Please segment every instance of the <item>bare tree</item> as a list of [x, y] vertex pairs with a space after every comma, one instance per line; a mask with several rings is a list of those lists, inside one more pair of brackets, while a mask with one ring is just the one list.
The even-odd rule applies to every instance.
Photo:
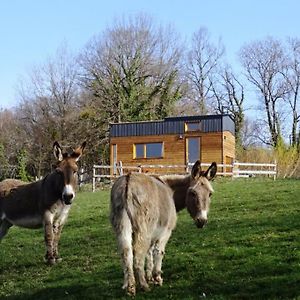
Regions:
[[288, 58], [286, 64], [284, 69], [283, 67], [282, 73], [287, 83], [289, 89], [289, 93], [287, 94], [285, 98], [291, 110], [292, 120], [292, 126], [290, 136], [290, 141], [292, 146], [300, 146], [300, 131], [298, 127], [300, 119], [299, 103], [300, 75], [300, 39], [296, 39], [288, 38], [288, 49], [287, 53]]
[[18, 122], [15, 112], [11, 109], [3, 109], [5, 110], [0, 109], [0, 178], [4, 179], [4, 177], [10, 173], [8, 171], [9, 165], [16, 165], [17, 157], [17, 153], [20, 148], [20, 144], [21, 142], [18, 133], [16, 129]]
[[84, 85], [94, 97], [93, 101], [102, 112], [106, 121], [114, 122], [161, 118], [172, 112], [173, 104], [180, 96], [179, 66], [180, 50], [177, 42], [178, 38], [177, 34], [169, 28], [158, 27], [154, 26], [152, 19], [144, 15], [138, 16], [117, 22], [113, 27], [107, 29], [99, 36], [93, 38], [84, 49], [79, 58], [80, 63], [84, 71], [82, 78]]
[[268, 38], [245, 45], [240, 52], [240, 58], [246, 73], [247, 78], [256, 88], [259, 94], [259, 99], [262, 99], [263, 109], [267, 118], [267, 124], [270, 135], [270, 140], [265, 140], [264, 142], [273, 146], [276, 147], [281, 137], [281, 122], [280, 117], [283, 112], [283, 101], [282, 101], [288, 92], [288, 87], [285, 79], [282, 73], [282, 69], [286, 62], [282, 45], [278, 40], [268, 37]]
[[219, 39], [218, 45], [214, 45], [210, 40], [210, 36], [208, 30], [203, 27], [193, 34], [191, 49], [187, 52], [186, 75], [187, 81], [190, 88], [190, 100], [197, 102], [198, 109], [201, 114], [206, 114], [208, 110], [207, 103], [211, 101], [212, 97], [212, 87], [216, 73], [217, 75], [217, 68], [224, 53], [224, 47]]
[[213, 103], [214, 111], [222, 114], [226, 112], [231, 116], [234, 121], [235, 125], [235, 135], [237, 144], [242, 144], [242, 138], [241, 136], [244, 123], [244, 107], [243, 107], [245, 96], [244, 90], [244, 86], [241, 82], [233, 72], [227, 64], [220, 72], [219, 77], [220, 79], [213, 83], [211, 87], [214, 97]]
[[79, 92], [77, 82], [77, 78], [78, 70], [74, 59], [65, 46], [61, 46], [53, 58], [49, 58], [45, 64], [33, 68], [26, 78], [20, 83], [19, 88], [20, 104], [16, 111], [19, 122], [19, 131], [22, 135], [22, 140], [25, 145], [30, 156], [30, 162], [37, 176], [41, 176], [45, 170], [49, 169], [50, 165], [50, 161], [49, 152], [45, 150], [52, 144], [54, 140], [59, 140], [65, 145], [71, 144], [76, 134], [76, 119], [78, 115], [78, 98]]
[[261, 126], [260, 122], [254, 119], [248, 118], [250, 117], [245, 117], [244, 120], [240, 135], [241, 137], [241, 144], [243, 149], [246, 150], [255, 147], [260, 147], [264, 144], [261, 141], [265, 139], [261, 137], [265, 134], [261, 131]]

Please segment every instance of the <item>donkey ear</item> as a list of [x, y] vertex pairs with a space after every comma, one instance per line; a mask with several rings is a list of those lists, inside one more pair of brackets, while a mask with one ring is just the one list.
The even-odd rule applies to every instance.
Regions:
[[216, 162], [213, 162], [211, 165], [204, 174], [205, 178], [206, 176], [208, 180], [212, 180], [216, 175], [217, 171], [217, 166]]
[[58, 142], [56, 140], [53, 145], [53, 152], [54, 156], [58, 161], [62, 161], [63, 159], [62, 149]]
[[73, 153], [72, 152], [71, 157], [75, 159], [75, 161], [78, 161], [81, 156], [82, 156], [83, 150], [84, 150], [86, 146], [86, 142], [83, 142], [82, 145], [75, 149]]
[[195, 178], [200, 176], [201, 172], [201, 163], [198, 159], [193, 166], [192, 169], [191, 174], [192, 178], [196, 179]]

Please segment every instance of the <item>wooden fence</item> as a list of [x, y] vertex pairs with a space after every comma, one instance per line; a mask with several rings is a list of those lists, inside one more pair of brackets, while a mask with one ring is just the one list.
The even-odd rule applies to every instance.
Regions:
[[[180, 165], [151, 165], [129, 166], [123, 166], [122, 161], [117, 165], [113, 166], [93, 165], [93, 178], [92, 183], [94, 192], [96, 188], [96, 183], [106, 180], [112, 180], [120, 176], [129, 172], [135, 172], [151, 174], [157, 174], [161, 175], [166, 174], [185, 174], [189, 173], [193, 165], [194, 164]], [[255, 177], [261, 175], [272, 177], [275, 181], [277, 172], [277, 163], [245, 163], [235, 162], [232, 164], [217, 164], [218, 170], [217, 175], [230, 177], [234, 178], [243, 177]], [[201, 167], [207, 167], [211, 165], [208, 163], [202, 163]]]

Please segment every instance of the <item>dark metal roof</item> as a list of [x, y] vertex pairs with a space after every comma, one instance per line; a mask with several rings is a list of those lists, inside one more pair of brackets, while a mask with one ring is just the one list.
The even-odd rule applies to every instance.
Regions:
[[216, 132], [229, 131], [233, 134], [235, 134], [235, 128], [233, 120], [231, 119], [229, 115], [208, 115], [206, 116], [192, 116], [172, 117], [168, 117], [163, 120], [155, 121], [134, 122], [122, 123], [116, 123], [110, 124], [110, 136], [113, 137], [136, 136], [153, 135], [180, 134], [185, 134], [185, 123], [190, 122], [201, 121], [201, 132]]

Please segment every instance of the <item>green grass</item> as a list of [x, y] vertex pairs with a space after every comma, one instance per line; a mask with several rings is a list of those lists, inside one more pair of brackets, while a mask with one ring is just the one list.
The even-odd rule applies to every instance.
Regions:
[[[206, 299], [300, 299], [300, 181], [294, 180], [239, 180], [235, 181], [218, 179], [213, 185], [216, 192], [213, 196], [208, 226], [201, 230], [196, 228], [185, 210], [179, 214], [177, 226], [167, 246], [163, 265], [164, 285], [160, 287], [153, 287], [149, 293], [138, 292], [136, 299], [201, 299], [205, 293]], [[109, 191], [102, 191], [94, 193], [84, 192], [78, 194], [61, 238], [60, 249], [64, 261], [52, 267], [47, 266], [43, 263], [44, 247], [42, 230], [29, 230], [13, 227], [0, 245], [0, 299], [127, 299], [121, 287], [123, 278], [121, 265], [113, 233], [108, 220], [109, 200]]]

